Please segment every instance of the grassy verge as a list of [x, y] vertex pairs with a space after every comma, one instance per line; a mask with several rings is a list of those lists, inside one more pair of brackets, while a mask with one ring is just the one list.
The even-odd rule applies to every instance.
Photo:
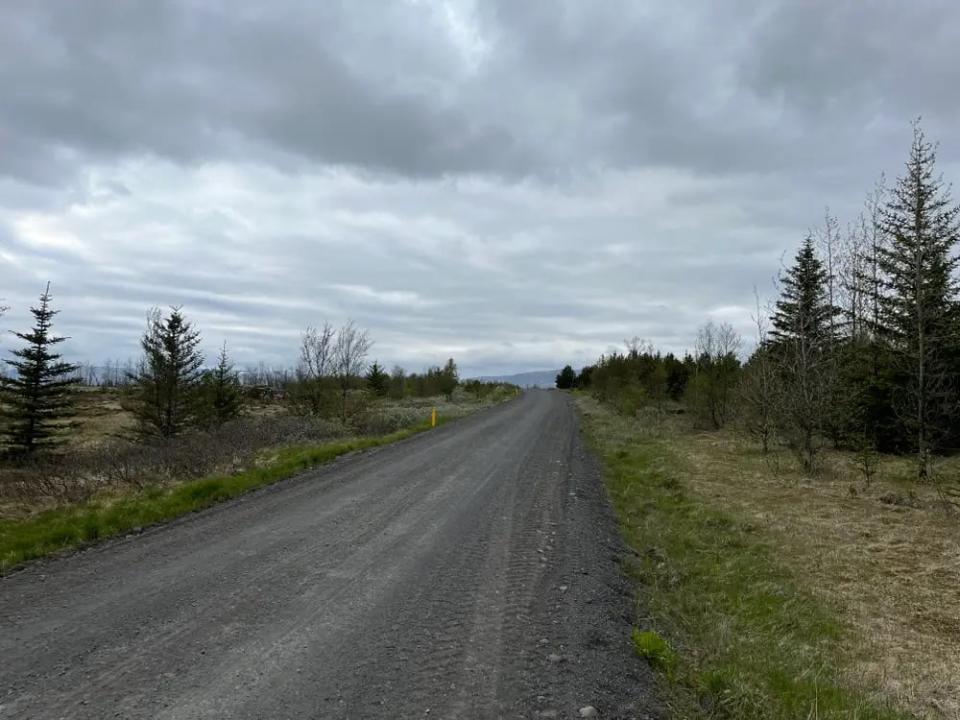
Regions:
[[642, 616], [633, 637], [639, 653], [661, 672], [667, 704], [676, 718], [857, 718], [861, 720], [887, 720], [912, 717], [853, 681], [848, 666], [850, 630], [837, 609], [810, 590], [809, 579], [800, 578], [786, 562], [775, 538], [746, 516], [706, 501], [689, 487], [694, 471], [687, 456], [678, 450], [684, 435], [646, 437], [636, 421], [620, 417], [586, 397], [578, 398], [591, 442], [604, 462], [607, 484], [625, 537], [638, 554], [634, 567]]
[[205, 508], [285, 478], [348, 453], [370, 449], [392, 443], [430, 429], [429, 422], [382, 436], [345, 439], [314, 446], [282, 448], [272, 453], [268, 463], [231, 475], [218, 475], [167, 486], [152, 486], [137, 492], [124, 494], [119, 497], [102, 497], [80, 504], [49, 510], [23, 520], [0, 521], [0, 576], [28, 561], [46, 556], [65, 549], [78, 547], [140, 528], [171, 520], [179, 516]]

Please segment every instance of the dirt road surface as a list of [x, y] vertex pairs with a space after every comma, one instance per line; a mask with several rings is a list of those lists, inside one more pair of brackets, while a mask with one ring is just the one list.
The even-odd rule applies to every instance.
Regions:
[[531, 391], [508, 403], [398, 444], [340, 461], [179, 521], [22, 570], [0, 581], [0, 718], [265, 718], [576, 718], [593, 706], [600, 718], [655, 718], [649, 669], [631, 653], [629, 635], [634, 606], [619, 566], [623, 552], [595, 462], [583, 447], [570, 399], [559, 392]]

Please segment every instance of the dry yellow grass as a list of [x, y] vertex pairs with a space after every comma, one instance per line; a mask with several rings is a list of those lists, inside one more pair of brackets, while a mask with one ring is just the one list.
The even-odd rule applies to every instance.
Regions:
[[[670, 446], [688, 460], [690, 489], [710, 503], [736, 511], [767, 532], [782, 550], [782, 560], [812, 589], [838, 608], [860, 642], [850, 649], [854, 673], [864, 686], [874, 687], [920, 717], [960, 719], [960, 517], [943, 510], [932, 487], [906, 485], [910, 465], [903, 459], [883, 458], [877, 479], [867, 488], [849, 454], [827, 452], [825, 473], [817, 478], [804, 477], [784, 450], [765, 458], [746, 439], [731, 431], [718, 433], [680, 433], [672, 436]], [[960, 464], [950, 460], [940, 469], [944, 474], [960, 473]], [[893, 504], [881, 500], [882, 496], [905, 498], [910, 504]]]
[[[115, 388], [99, 388], [79, 387], [73, 397], [73, 415], [69, 419], [72, 429], [64, 434], [61, 450], [67, 453], [92, 449], [99, 445], [120, 439], [130, 439], [136, 437], [137, 421], [132, 409], [132, 402], [128, 391]], [[23, 518], [61, 505], [72, 500], [55, 494], [40, 494], [23, 497], [15, 492], [5, 492], [4, 483], [13, 483], [21, 478], [22, 471], [12, 465], [0, 465], [0, 521]], [[248, 414], [259, 416], [273, 415], [283, 411], [281, 403], [264, 400], [248, 403], [245, 408]]]
[[114, 437], [127, 435], [135, 429], [136, 422], [133, 412], [124, 407], [122, 392], [117, 390], [94, 388], [82, 388], [75, 394], [75, 404], [76, 416], [72, 419], [77, 425], [77, 432], [68, 435], [69, 444], [74, 447], [86, 447], [100, 443]]
[[[77, 389], [74, 405], [75, 415], [71, 420], [76, 424], [76, 431], [68, 434], [66, 438], [68, 448], [85, 448], [117, 438], [129, 438], [135, 433], [137, 422], [132, 409], [132, 401], [124, 390], [108, 388], [84, 388]], [[265, 416], [280, 413], [284, 409], [281, 403], [263, 400], [261, 401], [248, 401], [245, 406], [245, 412], [250, 415]]]

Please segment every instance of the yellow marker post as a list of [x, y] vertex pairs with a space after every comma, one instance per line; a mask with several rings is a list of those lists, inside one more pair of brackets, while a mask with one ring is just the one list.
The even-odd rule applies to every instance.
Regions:
[[435, 429], [437, 422], [437, 413], [436, 408], [433, 408], [432, 412], [431, 421], [431, 427]]

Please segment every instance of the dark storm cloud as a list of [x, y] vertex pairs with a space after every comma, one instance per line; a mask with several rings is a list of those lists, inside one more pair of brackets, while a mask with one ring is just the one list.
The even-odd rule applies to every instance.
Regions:
[[[10, 21], [0, 26], [0, 85], [7, 100], [0, 111], [0, 128], [6, 149], [3, 171], [37, 182], [61, 176], [72, 151], [83, 160], [149, 153], [184, 163], [254, 154], [266, 160], [296, 166], [305, 161], [347, 164], [414, 175], [509, 169], [530, 159], [495, 117], [471, 118], [448, 95], [458, 81], [456, 50], [445, 46], [431, 15], [413, 7], [376, 10], [369, 4], [271, 3], [269, 11], [259, 12], [260, 4], [171, 2], [165, 3], [121, 3], [99, 0], [87, 3], [28, 3], [5, 11]], [[417, 48], [425, 42], [439, 44], [428, 53]], [[369, 23], [383, 23], [371, 31]]]
[[628, 2], [482, 2], [461, 17], [475, 25], [472, 42], [450, 32], [442, 3], [122, 3], [94, 0], [82, 3], [23, 3], [7, 10], [0, 31], [0, 85], [6, 100], [0, 109], [4, 172], [35, 182], [62, 179], [70, 163], [148, 153], [183, 162], [249, 156], [295, 168], [306, 162], [341, 164], [414, 176], [483, 172], [512, 176], [568, 171], [588, 162], [628, 166], [655, 164], [721, 172], [776, 169], [787, 162], [810, 163], [851, 144], [863, 147], [863, 123], [897, 126], [920, 112], [936, 114], [938, 124], [956, 120], [960, 96], [946, 91], [960, 80], [960, 67], [952, 60], [960, 30], [950, 3], [703, 3], [677, 8]]
[[372, 328], [383, 360], [419, 365], [452, 354], [473, 359], [478, 371], [586, 360], [627, 336], [643, 335], [675, 350], [686, 348], [696, 325], [708, 318], [730, 320], [747, 333], [754, 285], [766, 290], [781, 258], [831, 208], [849, 221], [880, 171], [899, 172], [915, 115], [942, 145], [943, 169], [955, 180], [958, 160], [960, 11], [950, 2], [722, 2], [663, 3], [559, 1], [239, 2], [189, 0], [40, 2], [7, 5], [0, 27], [0, 292], [15, 308], [4, 322], [18, 322], [47, 278], [72, 311], [61, 316], [81, 355], [132, 355], [147, 306], [185, 303], [213, 343], [227, 337], [247, 359], [290, 361], [298, 332], [307, 322], [352, 317]]

